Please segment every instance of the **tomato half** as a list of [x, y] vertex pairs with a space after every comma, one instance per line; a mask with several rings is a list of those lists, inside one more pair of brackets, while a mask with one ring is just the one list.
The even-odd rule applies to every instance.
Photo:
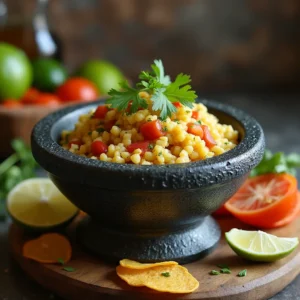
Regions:
[[202, 139], [204, 134], [203, 130], [200, 124], [196, 123], [191, 123], [193, 122], [187, 124], [187, 128], [188, 126], [187, 131], [188, 133], [198, 136]]
[[232, 198], [225, 203], [225, 207], [229, 212], [242, 221], [251, 225], [262, 228], [272, 228], [277, 227], [278, 224], [294, 211], [298, 201], [297, 180], [294, 176], [287, 174], [265, 174], [248, 179]]
[[211, 135], [211, 134], [207, 125], [201, 125], [201, 126], [203, 130], [203, 140], [204, 140], [206, 145], [209, 149], [215, 146], [216, 145], [217, 145], [216, 141], [214, 139]]
[[99, 93], [95, 85], [90, 81], [86, 79], [77, 77], [76, 77], [68, 79], [63, 85], [62, 85], [58, 88], [56, 92], [58, 96], [62, 101], [66, 102], [77, 101], [81, 101], [85, 102], [92, 101], [97, 99], [99, 95]]
[[146, 151], [148, 151], [150, 143], [148, 142], [150, 141], [144, 141], [142, 142], [136, 142], [131, 144], [126, 147], [128, 148], [126, 148], [129, 153], [131, 153], [135, 150], [137, 149], [141, 149], [143, 155]]
[[106, 153], [108, 150], [108, 146], [104, 143], [101, 141], [94, 141], [91, 145], [91, 152], [92, 152], [94, 156], [99, 156], [103, 153]]
[[164, 135], [161, 124], [158, 120], [154, 120], [154, 121], [147, 122], [141, 125], [140, 127], [140, 131], [143, 136], [144, 136], [145, 140], [154, 140]]
[[19, 108], [23, 106], [22, 103], [15, 99], [7, 99], [5, 100], [1, 102], [0, 101], [1, 105], [1, 106], [12, 109], [15, 108]]

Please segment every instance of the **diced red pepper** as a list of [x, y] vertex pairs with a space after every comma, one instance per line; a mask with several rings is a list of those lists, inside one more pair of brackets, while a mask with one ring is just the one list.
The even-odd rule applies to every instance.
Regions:
[[109, 110], [107, 106], [98, 106], [94, 114], [94, 117], [100, 119], [104, 119], [106, 115]]
[[94, 156], [99, 156], [103, 153], [107, 153], [108, 149], [108, 146], [104, 143], [101, 141], [94, 141], [91, 145], [91, 151]]
[[204, 134], [201, 125], [197, 123], [191, 123], [193, 122], [189, 123], [188, 122], [187, 127], [188, 127], [187, 132], [194, 135], [198, 136], [202, 139]]
[[140, 131], [146, 140], [154, 140], [164, 135], [160, 121], [156, 120], [148, 122], [147, 122], [141, 125], [140, 127]]
[[148, 151], [150, 143], [148, 142], [150, 141], [143, 141], [141, 142], [136, 142], [131, 144], [126, 147], [128, 148], [126, 148], [129, 153], [131, 153], [135, 150], [137, 149], [141, 149], [143, 155], [146, 151]]
[[203, 136], [203, 140], [205, 141], [206, 145], [209, 149], [215, 146], [216, 145], [217, 145], [216, 141], [214, 139], [211, 135], [211, 134], [207, 125], [201, 125], [201, 126], [203, 130], [204, 135]]

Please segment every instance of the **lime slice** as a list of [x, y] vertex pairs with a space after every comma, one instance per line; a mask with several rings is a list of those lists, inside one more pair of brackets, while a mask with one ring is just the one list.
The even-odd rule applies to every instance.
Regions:
[[78, 208], [73, 205], [55, 186], [49, 178], [35, 178], [23, 181], [13, 188], [8, 195], [7, 200], [7, 208], [10, 215], [16, 222], [26, 228], [41, 231], [53, 230], [54, 228], [63, 226], [70, 222], [78, 213]]
[[283, 258], [290, 254], [297, 246], [299, 242], [298, 238], [289, 238], [279, 237], [267, 233], [262, 231], [249, 231], [241, 230], [234, 228], [225, 233], [225, 237], [229, 245], [233, 250], [237, 254], [242, 257], [249, 260], [255, 261], [268, 262], [272, 262]]

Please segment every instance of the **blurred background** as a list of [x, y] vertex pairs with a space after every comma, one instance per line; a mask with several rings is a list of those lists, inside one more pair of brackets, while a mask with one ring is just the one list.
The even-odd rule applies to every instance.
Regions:
[[[57, 48], [54, 56], [62, 60], [69, 71], [74, 70], [85, 61], [93, 58], [109, 60], [118, 66], [130, 78], [134, 79], [139, 71], [148, 67], [154, 58], [161, 58], [171, 76], [181, 71], [192, 75], [193, 85], [200, 92], [249, 91], [292, 91], [299, 90], [300, 76], [300, 0], [189, 0], [65, 0], [28, 0], [24, 1], [14, 0], [0, 0], [0, 41], [7, 41], [23, 48], [31, 58], [38, 55], [35, 36], [38, 25], [38, 19], [33, 22], [42, 6], [46, 7], [45, 11], [48, 17], [48, 24]], [[38, 47], [43, 48], [47, 42], [43, 40]]]

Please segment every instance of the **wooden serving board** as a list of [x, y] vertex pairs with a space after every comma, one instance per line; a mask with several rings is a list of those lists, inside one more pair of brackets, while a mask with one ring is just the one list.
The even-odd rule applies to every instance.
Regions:
[[[180, 295], [156, 292], [146, 288], [130, 287], [117, 276], [115, 270], [116, 265], [108, 264], [96, 257], [83, 251], [75, 242], [74, 235], [74, 228], [70, 227], [67, 233], [73, 244], [73, 258], [67, 265], [76, 268], [75, 272], [65, 272], [60, 265], [52, 265], [40, 264], [22, 257], [21, 252], [23, 243], [27, 239], [22, 230], [13, 224], [10, 231], [10, 240], [11, 252], [24, 271], [40, 284], [65, 299], [78, 300], [86, 299], [90, 300], [97, 299], [146, 299], [152, 300], [175, 299], [226, 299], [235, 300], [239, 299], [246, 300], [267, 299], [277, 293], [290, 283], [300, 272], [300, 246], [291, 255], [275, 263], [252, 263], [239, 258], [224, 241], [224, 232], [232, 228], [251, 229], [233, 218], [219, 219], [223, 233], [221, 242], [215, 251], [201, 260], [185, 265], [198, 280], [200, 284], [198, 290], [190, 294]], [[297, 237], [300, 233], [300, 217], [289, 225], [269, 232], [278, 236], [287, 237]], [[216, 276], [208, 274], [213, 269], [218, 270], [217, 264], [228, 264], [233, 274], [223, 274]], [[247, 277], [237, 277], [238, 272], [247, 268]], [[74, 221], [73, 227], [78, 220]]]

